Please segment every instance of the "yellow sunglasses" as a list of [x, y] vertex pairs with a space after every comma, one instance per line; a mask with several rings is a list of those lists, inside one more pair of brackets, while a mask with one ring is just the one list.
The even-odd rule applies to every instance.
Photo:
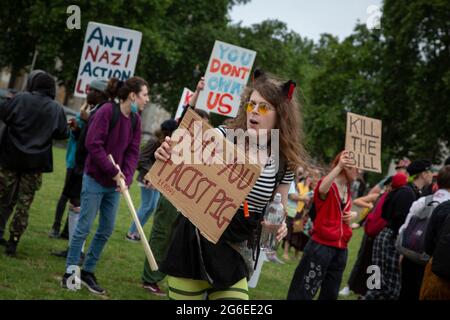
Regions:
[[266, 103], [265, 102], [255, 103], [251, 101], [248, 101], [245, 106], [247, 112], [252, 112], [258, 105], [258, 110], [261, 115], [267, 115], [269, 111], [273, 110], [273, 107], [272, 107]]

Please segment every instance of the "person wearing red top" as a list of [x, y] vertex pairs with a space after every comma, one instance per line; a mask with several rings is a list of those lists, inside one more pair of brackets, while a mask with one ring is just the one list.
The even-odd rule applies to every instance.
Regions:
[[347, 151], [341, 151], [332, 162], [332, 169], [329, 174], [320, 180], [314, 191], [314, 204], [316, 212], [311, 238], [304, 250], [304, 254], [294, 274], [288, 293], [287, 300], [312, 300], [320, 288], [319, 300], [337, 300], [340, 285], [347, 260], [347, 245], [352, 235], [350, 224], [351, 219], [355, 217], [356, 213], [350, 211], [352, 205], [351, 201], [350, 184], [357, 176], [358, 170], [351, 166], [352, 162]]

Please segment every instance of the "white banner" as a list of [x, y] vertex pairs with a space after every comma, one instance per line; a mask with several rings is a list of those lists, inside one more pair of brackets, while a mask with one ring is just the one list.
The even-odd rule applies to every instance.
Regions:
[[77, 97], [85, 98], [90, 82], [95, 79], [108, 79], [115, 77], [124, 81], [133, 76], [139, 52], [142, 37], [142, 33], [137, 31], [93, 22], [89, 22], [86, 32], [77, 78], [74, 95]]

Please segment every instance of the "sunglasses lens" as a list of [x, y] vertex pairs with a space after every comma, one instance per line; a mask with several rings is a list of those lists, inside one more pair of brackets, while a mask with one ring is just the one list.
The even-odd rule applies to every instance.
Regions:
[[249, 103], [246, 104], [246, 111], [248, 112], [252, 112], [254, 108], [254, 105], [253, 104], [249, 102]]
[[258, 108], [261, 115], [266, 115], [268, 113], [269, 109], [267, 105], [263, 103], [261, 103]]

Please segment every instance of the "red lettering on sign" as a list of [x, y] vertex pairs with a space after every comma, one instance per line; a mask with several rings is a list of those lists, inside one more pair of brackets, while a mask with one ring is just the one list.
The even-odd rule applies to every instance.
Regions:
[[[233, 96], [232, 95], [227, 93], [222, 93], [224, 94], [218, 93], [210, 92], [208, 96], [207, 103], [207, 107], [210, 111], [216, 108], [220, 114], [226, 115], [230, 113], [232, 109], [232, 106], [227, 103], [226, 103], [225, 99], [233, 100]], [[214, 98], [213, 102], [212, 100], [213, 96]]]
[[88, 60], [88, 56], [92, 56], [91, 57], [94, 63], [95, 62], [96, 62], [99, 49], [99, 46], [97, 46], [94, 54], [93, 48], [89, 45], [88, 45], [84, 59], [87, 60]]

